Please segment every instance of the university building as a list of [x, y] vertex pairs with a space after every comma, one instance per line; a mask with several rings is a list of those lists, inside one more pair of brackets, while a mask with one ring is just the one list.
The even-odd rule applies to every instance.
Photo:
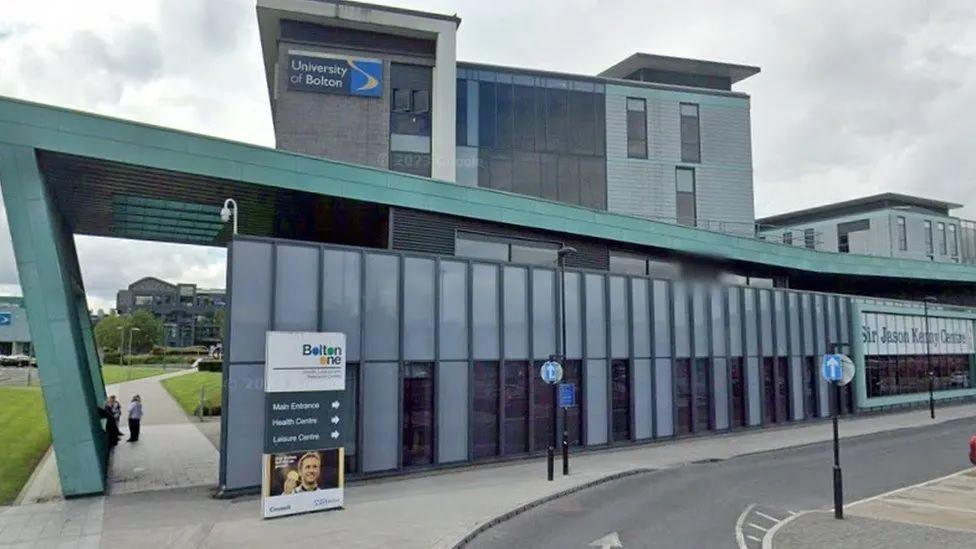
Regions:
[[[596, 75], [464, 63], [455, 58], [460, 18], [345, 1], [258, 0], [257, 14], [277, 150], [11, 100], [0, 101], [0, 177], [39, 362], [64, 397], [47, 401], [48, 412], [69, 418], [52, 429], [57, 458], [66, 494], [102, 491], [104, 478], [76, 472], [104, 467], [99, 424], [89, 411], [104, 392], [89, 374], [98, 364], [86, 347], [91, 328], [77, 309], [83, 290], [70, 235], [83, 234], [228, 247], [220, 485], [225, 494], [255, 489], [260, 483], [266, 331], [342, 331], [355, 435], [346, 450], [348, 472], [367, 477], [545, 454], [553, 419], [552, 389], [542, 383], [538, 367], [553, 354], [564, 354], [565, 380], [575, 385], [578, 405], [566, 417], [574, 447], [602, 448], [819, 420], [832, 414], [830, 388], [818, 372], [822, 354], [836, 350], [851, 355], [858, 373], [842, 395], [840, 412], [882, 411], [926, 402], [930, 376], [940, 403], [973, 398], [976, 271], [960, 247], [955, 263], [947, 235], [945, 260], [874, 250], [857, 226], [844, 225], [847, 252], [825, 247], [839, 238], [838, 225], [868, 217], [872, 232], [882, 223], [852, 206], [842, 219], [783, 220], [774, 234], [755, 229], [749, 96], [733, 88], [760, 69], [743, 65], [642, 54], [626, 55]], [[879, 208], [938, 223], [944, 203], [889, 197]], [[819, 233], [820, 247], [784, 241], [784, 228]], [[218, 213], [226, 198], [236, 200], [239, 219], [225, 224]], [[564, 275], [557, 265], [558, 250], [568, 247]]]
[[153, 277], [144, 277], [117, 293], [117, 310], [119, 314], [130, 314], [140, 309], [149, 311], [163, 323], [163, 345], [169, 347], [188, 347], [198, 345], [213, 345], [221, 342], [221, 333], [217, 312], [226, 306], [226, 295], [223, 289], [198, 288], [196, 284], [172, 283]]

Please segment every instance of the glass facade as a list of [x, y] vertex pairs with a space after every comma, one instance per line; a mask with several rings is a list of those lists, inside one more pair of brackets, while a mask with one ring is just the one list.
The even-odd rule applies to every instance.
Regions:
[[898, 246], [900, 251], [907, 251], [908, 248], [907, 241], [906, 218], [903, 216], [897, 216], [896, 219], [897, 234]]
[[[530, 373], [533, 387], [533, 451], [543, 451], [553, 444], [552, 436], [554, 428], [553, 423], [553, 396], [554, 386], [545, 382], [538, 373], [544, 361], [536, 361]], [[558, 443], [554, 448], [559, 448]], [[561, 433], [559, 438], [561, 442]]]
[[529, 363], [524, 361], [511, 361], [505, 363], [504, 382], [504, 451], [506, 455], [527, 453], [529, 449], [528, 429], [529, 423]]
[[390, 95], [390, 158], [389, 165], [391, 170], [429, 177], [431, 173], [431, 107], [432, 67], [397, 63], [390, 63], [390, 83], [392, 91]]
[[682, 225], [693, 226], [697, 226], [696, 203], [696, 190], [695, 171], [691, 168], [684, 168], [678, 167], [675, 172], [676, 190], [676, 200], [677, 222]]
[[788, 359], [784, 357], [779, 357], [776, 361], [776, 419], [777, 422], [782, 422], [789, 421], [790, 417], [790, 373]]
[[694, 360], [694, 396], [695, 418], [694, 420], [695, 432], [703, 432], [711, 429], [711, 416], [712, 390], [711, 367], [710, 360], [706, 358], [699, 358]]
[[701, 163], [701, 148], [700, 131], [699, 108], [698, 104], [680, 103], [681, 162]]
[[972, 387], [973, 365], [971, 355], [878, 355], [865, 357], [865, 368], [867, 391], [869, 397], [875, 397], [928, 392], [929, 372], [933, 372], [933, 381], [935, 390], [963, 389]]
[[631, 432], [630, 427], [631, 420], [630, 411], [631, 398], [630, 383], [630, 362], [626, 360], [612, 360], [611, 365], [611, 408], [613, 441], [620, 441], [629, 440]]
[[637, 158], [646, 159], [648, 155], [647, 140], [647, 125], [646, 100], [641, 98], [627, 98], [626, 102], [627, 110], [627, 154], [629, 158]]
[[466, 232], [458, 232], [455, 239], [455, 256], [462, 257], [536, 265], [555, 266], [558, 258], [557, 254], [560, 244], [556, 243], [504, 237]]
[[477, 459], [497, 456], [499, 452], [499, 368], [498, 362], [482, 361], [475, 361], [473, 367], [472, 430], [473, 439], [472, 444], [473, 458]]
[[582, 432], [582, 402], [581, 398], [582, 388], [581, 380], [582, 364], [581, 360], [566, 360], [563, 365], [564, 369], [563, 383], [572, 383], [575, 387], [575, 400], [577, 406], [566, 409], [564, 413], [569, 444], [572, 446], [579, 446], [582, 442], [581, 436]]
[[605, 97], [602, 84], [460, 68], [458, 84], [458, 111], [465, 114], [457, 118], [457, 146], [476, 150], [477, 185], [599, 209], [606, 209], [606, 146]]
[[731, 382], [729, 394], [730, 398], [730, 427], [732, 428], [747, 426], [745, 381], [744, 372], [744, 359], [740, 357], [734, 357], [729, 359], [729, 373]]
[[424, 465], [433, 463], [434, 403], [433, 363], [407, 363], [403, 365], [402, 396], [402, 462], [404, 466]]
[[691, 359], [675, 359], [674, 366], [675, 432], [679, 435], [688, 434], [692, 432], [692, 400]]
[[817, 388], [819, 381], [820, 372], [817, 361], [814, 357], [804, 357], [802, 365], [804, 414], [806, 418], [817, 418], [820, 414], [820, 409]]

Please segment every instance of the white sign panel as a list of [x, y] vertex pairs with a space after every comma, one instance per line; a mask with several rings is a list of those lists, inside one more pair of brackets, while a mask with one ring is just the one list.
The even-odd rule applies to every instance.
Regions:
[[345, 390], [345, 333], [299, 332], [267, 332], [266, 355], [265, 392], [340, 391]]
[[925, 315], [913, 315], [866, 312], [861, 315], [860, 337], [865, 355], [923, 355], [927, 352], [934, 355], [958, 355], [973, 354], [976, 350], [974, 343], [973, 321], [968, 319], [929, 316], [927, 330]]

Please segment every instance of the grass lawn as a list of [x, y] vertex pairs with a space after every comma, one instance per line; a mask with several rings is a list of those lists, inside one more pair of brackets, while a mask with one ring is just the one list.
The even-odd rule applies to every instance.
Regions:
[[155, 366], [133, 366], [103, 365], [102, 373], [105, 386], [130, 380], [129, 375], [129, 371], [131, 368], [131, 380], [139, 379], [163, 374], [169, 371], [175, 371], [175, 369], [165, 370], [163, 368]]
[[0, 453], [0, 505], [9, 504], [15, 498], [51, 443], [50, 433], [40, 388], [0, 387], [0, 448], [4, 449]]
[[205, 391], [205, 404], [204, 415], [220, 415], [222, 383], [222, 374], [218, 372], [196, 372], [163, 380], [162, 384], [188, 415], [195, 415], [200, 402], [201, 386]]

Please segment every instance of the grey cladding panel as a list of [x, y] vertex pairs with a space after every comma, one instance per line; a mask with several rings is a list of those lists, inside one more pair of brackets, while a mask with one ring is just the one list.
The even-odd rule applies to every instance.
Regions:
[[648, 283], [647, 279], [633, 278], [631, 282], [632, 309], [632, 335], [635, 358], [651, 358], [651, 330], [649, 306]]
[[788, 298], [787, 300], [789, 311], [788, 315], [790, 328], [789, 340], [790, 352], [791, 356], [800, 356], [802, 352], [800, 341], [801, 328], [800, 323], [801, 314], [798, 295], [792, 292], [787, 294]]
[[605, 276], [596, 274], [587, 274], [583, 276], [585, 281], [586, 329], [586, 352], [588, 357], [606, 357], [606, 335], [605, 286]]
[[440, 362], [437, 367], [437, 411], [436, 415], [438, 424], [437, 440], [438, 444], [438, 461], [442, 463], [467, 460], [468, 406], [468, 362]]
[[655, 416], [657, 429], [656, 436], [661, 437], [674, 435], [673, 420], [672, 375], [672, 360], [668, 358], [654, 360], [656, 403]]
[[688, 303], [688, 289], [686, 283], [675, 281], [672, 286], [673, 292], [673, 310], [674, 348], [676, 357], [689, 357], [691, 352], [690, 345], [690, 329]]
[[634, 364], [634, 403], [633, 407], [634, 411], [635, 438], [639, 440], [653, 437], [653, 415], [652, 408], [653, 404], [652, 383], [652, 359], [635, 359]]
[[727, 359], [723, 358], [715, 358], [712, 362], [713, 402], [715, 413], [715, 429], [719, 430], [729, 428], [728, 407], [725, 405], [728, 401]]
[[230, 363], [251, 362], [263, 362], [265, 358], [265, 345], [266, 333], [270, 328], [272, 292], [272, 244], [247, 241], [234, 241], [232, 249], [231, 283], [233, 293], [230, 311], [229, 335], [230, 351], [228, 358]]
[[733, 287], [727, 289], [728, 309], [729, 356], [743, 356], [743, 346], [742, 342], [743, 332], [743, 318], [741, 310], [742, 302], [742, 289]]
[[526, 268], [516, 267], [504, 267], [504, 335], [505, 355], [506, 359], [529, 359], [528, 341], [527, 278], [528, 274]]
[[[254, 487], [261, 485], [261, 458], [263, 450], [263, 429], [255, 429], [254, 425], [261, 425], [264, 420], [264, 397], [263, 386], [265, 364], [239, 364], [228, 367], [225, 377], [230, 390], [227, 396], [226, 425], [226, 475], [226, 488], [233, 489]], [[267, 264], [270, 266], [270, 256]]]
[[760, 425], [762, 421], [762, 411], [761, 392], [760, 388], [761, 382], [760, 374], [759, 359], [754, 357], [748, 357], [747, 361], [746, 376], [749, 425]]
[[581, 296], [580, 295], [581, 277], [579, 273], [565, 273], [565, 288], [566, 326], [567, 339], [566, 344], [566, 353], [568, 358], [577, 359], [581, 358], [582, 352]]
[[803, 346], [803, 354], [807, 356], [812, 356], [815, 352], [814, 342], [815, 340], [815, 333], [813, 321], [814, 317], [813, 312], [812, 295], [807, 293], [801, 295], [801, 315]]
[[775, 340], [776, 356], [786, 356], [788, 353], [788, 343], [789, 335], [786, 328], [786, 314], [784, 294], [782, 291], [775, 291], [773, 295], [774, 299], [775, 323]]
[[746, 338], [746, 350], [747, 356], [758, 356], [758, 323], [756, 305], [756, 294], [754, 289], [744, 287], [742, 296], [745, 314], [743, 321]]
[[397, 363], [367, 363], [362, 366], [363, 391], [361, 416], [362, 426], [362, 463], [364, 472], [382, 471], [396, 468], [398, 464], [397, 434], [399, 418], [398, 408], [399, 370]]
[[628, 311], [626, 289], [626, 279], [622, 277], [613, 276], [609, 278], [610, 302], [610, 324], [611, 354], [613, 358], [626, 358], [630, 356], [629, 344]]
[[669, 301], [669, 291], [668, 282], [661, 280], [653, 280], [653, 307], [654, 353], [655, 357], [670, 357], [672, 353], [670, 337], [672, 322]]
[[694, 338], [694, 352], [696, 357], [708, 357], [710, 353], [709, 344], [709, 317], [711, 313], [709, 309], [708, 300], [708, 295], [704, 286], [700, 285], [695, 285], [692, 292], [693, 300], [693, 305], [692, 310], [693, 316]]
[[322, 253], [322, 331], [345, 333], [349, 360], [355, 362], [360, 360], [361, 335], [361, 254], [357, 252], [324, 249]]
[[434, 288], [435, 283], [434, 272], [435, 265], [433, 260], [416, 258], [404, 258], [404, 295], [403, 299], [404, 355], [404, 360], [434, 360], [434, 325], [435, 321]]
[[472, 294], [473, 352], [475, 359], [499, 359], [499, 326], [498, 267], [494, 265], [480, 264], [474, 264], [473, 269]]
[[398, 290], [399, 286], [399, 260], [397, 256], [366, 253], [365, 290], [365, 331], [364, 335], [365, 345], [364, 353], [367, 360], [397, 360], [399, 352], [399, 322], [398, 318], [399, 304]]
[[276, 253], [274, 330], [283, 331], [318, 331], [318, 294], [319, 252], [318, 247], [282, 245], [278, 244]]
[[532, 295], [533, 357], [539, 359], [543, 359], [556, 352], [556, 344], [558, 320], [556, 316], [555, 287], [556, 275], [552, 270], [538, 269], [532, 269]]
[[607, 388], [607, 360], [587, 360], [585, 364], [585, 388], [586, 440], [585, 445], [597, 445], [607, 443], [608, 439], [607, 425], [608, 415]]
[[765, 290], [759, 290], [759, 311], [761, 330], [761, 351], [763, 356], [774, 356], [773, 326], [773, 313], [771, 303], [771, 295], [769, 291]]
[[723, 356], [726, 354], [728, 326], [725, 317], [726, 294], [723, 288], [719, 286], [713, 286], [710, 291], [711, 297], [710, 304], [712, 349], [715, 356]]
[[468, 356], [468, 333], [467, 329], [468, 315], [467, 288], [467, 267], [465, 263], [450, 261], [440, 261], [440, 308], [439, 315], [440, 329], [439, 333], [440, 356], [441, 360], [464, 359]]
[[799, 421], [805, 417], [803, 407], [804, 402], [802, 369], [803, 365], [803, 360], [798, 357], [792, 357], [789, 359], [790, 367], [790, 377], [791, 397], [793, 414], [792, 418]]

